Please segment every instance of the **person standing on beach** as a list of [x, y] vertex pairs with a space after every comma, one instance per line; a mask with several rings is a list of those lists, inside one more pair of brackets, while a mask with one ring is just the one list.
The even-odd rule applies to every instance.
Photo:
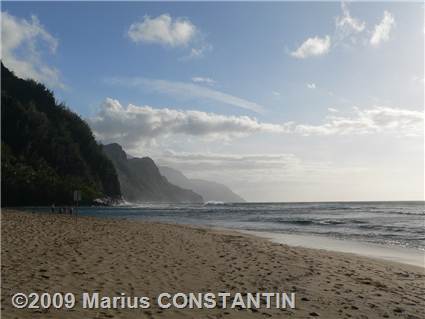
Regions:
[[51, 206], [51, 213], [54, 213], [55, 211], [55, 206], [54, 202]]

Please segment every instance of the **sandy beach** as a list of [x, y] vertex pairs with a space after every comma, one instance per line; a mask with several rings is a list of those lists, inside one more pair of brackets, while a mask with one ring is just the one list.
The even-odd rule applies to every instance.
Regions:
[[[134, 221], [66, 216], [47, 214], [34, 214], [22, 212], [2, 210], [2, 245], [1, 249], [2, 265], [2, 318], [269, 318], [407, 318], [411, 319], [422, 318], [425, 311], [425, 276], [423, 268], [361, 257], [349, 254], [287, 246], [245, 234], [184, 226]], [[296, 292], [296, 309], [286, 309], [160, 309], [153, 301], [150, 309], [82, 309], [77, 301], [75, 308], [67, 310], [15, 309], [11, 303], [11, 296], [18, 292], [72, 293], [79, 297], [83, 292], [97, 292], [105, 296], [116, 296], [124, 293], [128, 296], [148, 296], [153, 299], [162, 292], [224, 292]]]

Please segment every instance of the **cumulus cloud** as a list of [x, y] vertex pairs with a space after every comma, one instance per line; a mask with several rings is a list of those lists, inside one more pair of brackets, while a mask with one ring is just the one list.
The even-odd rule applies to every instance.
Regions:
[[258, 132], [278, 133], [283, 132], [288, 128], [284, 125], [279, 125], [267, 123], [262, 123], [255, 119], [247, 116], [228, 116], [198, 111], [188, 111], [166, 108], [159, 109], [148, 106], [138, 106], [130, 104], [126, 107], [122, 106], [119, 101], [109, 98], [107, 98], [100, 108], [99, 114], [88, 121], [98, 138], [103, 141], [114, 142], [120, 142], [124, 147], [132, 148], [139, 144], [152, 141], [157, 138], [172, 135], [182, 135], [202, 137], [222, 139], [227, 139], [245, 136]]
[[20, 19], [5, 12], [1, 12], [2, 62], [9, 68], [19, 77], [26, 79], [32, 79], [46, 84], [53, 87], [59, 87], [64, 88], [64, 84], [61, 82], [59, 70], [44, 63], [41, 58], [41, 48], [45, 46], [52, 55], [56, 52], [58, 45], [58, 40], [54, 37], [42, 26], [37, 17], [33, 15], [30, 20]]
[[313, 125], [299, 124], [294, 127], [294, 132], [303, 135], [345, 135], [350, 134], [359, 135], [388, 132], [394, 133], [401, 136], [423, 136], [424, 126], [424, 113], [419, 111], [415, 111], [397, 108], [393, 108], [382, 106], [376, 106], [372, 108], [363, 110], [355, 108], [353, 116], [328, 116], [324, 124], [318, 125]]
[[141, 22], [136, 22], [131, 24], [128, 30], [128, 37], [134, 42], [156, 43], [174, 47], [177, 46], [186, 46], [195, 36], [197, 32], [196, 26], [189, 20], [185, 18], [177, 18], [173, 19], [169, 14], [163, 14], [155, 18], [151, 18], [150, 16], [145, 16]]
[[303, 59], [313, 56], [318, 56], [323, 55], [328, 53], [331, 45], [331, 41], [330, 36], [326, 35], [324, 38], [316, 37], [309, 38], [302, 43], [296, 50], [291, 53], [292, 56], [296, 58]]
[[[148, 106], [138, 106], [130, 104], [126, 107], [122, 106], [120, 102], [108, 97], [101, 106], [97, 115], [87, 120], [96, 135], [102, 142], [118, 142], [128, 149], [136, 149], [140, 146], [152, 144], [163, 138], [172, 137], [177, 140], [181, 136], [222, 140], [229, 140], [259, 133], [280, 134], [297, 134], [305, 136], [318, 135], [359, 135], [383, 133], [390, 133], [400, 136], [423, 136], [424, 124], [424, 112], [378, 106], [363, 110], [356, 108], [351, 115], [329, 115], [322, 124], [317, 125], [289, 122], [278, 124], [261, 122], [254, 118], [246, 116], [230, 116], [191, 110], [182, 110], [167, 108], [155, 108]], [[329, 110], [334, 114], [334, 109]]]
[[149, 89], [162, 94], [167, 94], [176, 97], [180, 97], [186, 99], [205, 100], [209, 100], [214, 102], [218, 102], [259, 113], [263, 112], [264, 107], [254, 102], [226, 93], [203, 86], [191, 83], [173, 81], [150, 79], [139, 77], [133, 78], [112, 78], [106, 79], [106, 82], [113, 85], [121, 85], [133, 87], [140, 87]]
[[202, 77], [196, 76], [198, 77], [192, 77], [192, 82], [197, 83], [205, 84], [209, 85], [213, 85], [217, 82], [216, 81], [208, 77]]
[[375, 25], [375, 26], [374, 30], [370, 39], [370, 44], [373, 46], [379, 46], [381, 43], [386, 42], [390, 39], [390, 35], [391, 31], [395, 24], [395, 20], [393, 15], [389, 12], [385, 10], [383, 18], [379, 24]]
[[324, 38], [318, 37], [311, 37], [306, 40], [294, 51], [290, 54], [296, 58], [303, 59], [314, 56], [326, 55], [331, 50], [331, 46], [335, 47], [349, 37], [353, 43], [355, 40], [354, 35], [364, 31], [366, 27], [366, 23], [356, 18], [352, 17], [347, 3], [341, 2], [341, 8], [342, 14], [335, 18], [335, 31], [333, 36], [326, 35]]
[[316, 84], [314, 83], [307, 83], [307, 88], [312, 89], [316, 89]]

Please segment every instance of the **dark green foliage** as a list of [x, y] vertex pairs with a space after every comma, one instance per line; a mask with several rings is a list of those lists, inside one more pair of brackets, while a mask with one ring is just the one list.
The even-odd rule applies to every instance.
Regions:
[[65, 204], [72, 203], [72, 191], [76, 189], [82, 190], [83, 203], [90, 203], [95, 198], [107, 196], [113, 198], [119, 198], [121, 192], [116, 172], [110, 160], [103, 154], [101, 145], [97, 143], [88, 125], [77, 115], [63, 105], [56, 102], [52, 93], [43, 85], [30, 80], [19, 79], [1, 64], [1, 104], [2, 196], [2, 206]]

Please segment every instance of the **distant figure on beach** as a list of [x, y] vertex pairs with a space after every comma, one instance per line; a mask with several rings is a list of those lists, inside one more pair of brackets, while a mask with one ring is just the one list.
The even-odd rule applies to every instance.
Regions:
[[51, 206], [51, 213], [54, 213], [55, 211], [55, 206], [54, 202]]

